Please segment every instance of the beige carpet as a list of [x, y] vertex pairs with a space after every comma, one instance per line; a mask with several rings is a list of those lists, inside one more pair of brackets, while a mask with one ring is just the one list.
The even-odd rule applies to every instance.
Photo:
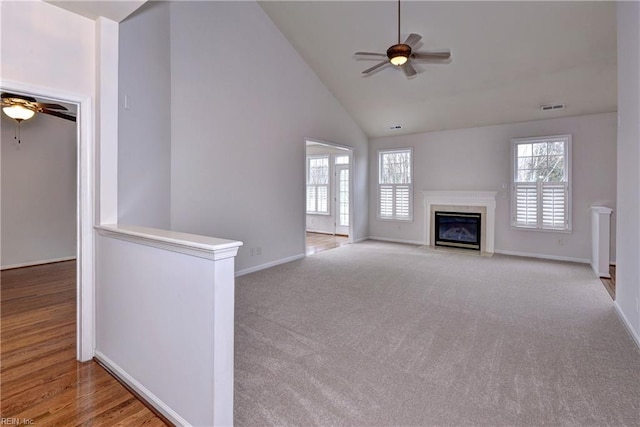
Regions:
[[304, 259], [236, 279], [235, 425], [240, 426], [314, 426], [408, 426], [621, 425], [640, 426], [640, 352], [619, 320], [607, 292], [588, 266], [503, 256], [484, 257], [369, 241], [316, 254]]

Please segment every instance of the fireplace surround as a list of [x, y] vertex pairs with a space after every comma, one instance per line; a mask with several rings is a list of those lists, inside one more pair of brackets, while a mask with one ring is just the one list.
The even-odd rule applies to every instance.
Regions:
[[480, 253], [494, 254], [496, 191], [423, 191], [424, 209], [424, 242], [425, 246], [435, 246], [435, 211], [445, 212], [478, 213], [481, 215], [480, 237]]

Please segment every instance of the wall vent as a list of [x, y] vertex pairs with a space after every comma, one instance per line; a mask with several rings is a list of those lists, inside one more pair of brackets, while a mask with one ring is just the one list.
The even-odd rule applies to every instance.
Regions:
[[543, 111], [557, 110], [561, 109], [565, 109], [565, 104], [555, 104], [551, 105], [543, 105], [539, 108]]

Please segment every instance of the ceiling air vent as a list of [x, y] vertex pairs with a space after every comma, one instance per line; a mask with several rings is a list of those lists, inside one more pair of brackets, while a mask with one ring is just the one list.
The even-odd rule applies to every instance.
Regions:
[[556, 110], [565, 109], [565, 104], [556, 104], [552, 105], [543, 105], [539, 108], [543, 111], [545, 111]]
[[396, 131], [402, 129], [402, 125], [400, 124], [395, 124], [397, 125], [392, 125], [387, 128], [392, 131]]

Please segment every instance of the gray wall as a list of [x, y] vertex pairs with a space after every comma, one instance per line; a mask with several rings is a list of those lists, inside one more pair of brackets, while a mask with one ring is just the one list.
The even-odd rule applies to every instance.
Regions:
[[1, 255], [2, 267], [25, 265], [57, 260], [76, 256], [77, 192], [77, 130], [76, 123], [42, 114], [37, 114], [31, 119], [23, 122], [21, 126], [21, 145], [14, 138], [17, 123], [0, 112], [1, 118]]
[[[590, 260], [591, 232], [589, 206], [596, 204], [616, 208], [616, 113], [610, 113], [492, 126], [373, 139], [370, 146], [371, 183], [370, 200], [370, 236], [404, 241], [421, 242], [423, 238], [424, 212], [421, 190], [462, 190], [497, 191], [495, 251], [580, 260]], [[510, 142], [511, 138], [552, 135], [572, 134], [572, 186], [573, 230], [571, 234], [531, 231], [512, 230], [510, 226], [510, 170], [511, 165]], [[382, 221], [376, 218], [377, 189], [376, 182], [377, 153], [379, 149], [413, 147], [414, 161], [414, 218], [412, 222]]]
[[[241, 240], [245, 243], [236, 259], [237, 270], [247, 270], [304, 254], [305, 223], [305, 138], [329, 141], [354, 148], [354, 183], [356, 199], [354, 205], [355, 239], [367, 237], [367, 165], [368, 148], [366, 136], [278, 30], [256, 2], [176, 2], [171, 5], [172, 154], [171, 217], [174, 230]], [[250, 256], [250, 248], [261, 247], [261, 255]]]
[[636, 2], [617, 2], [618, 20], [618, 96], [619, 116], [617, 164], [618, 184], [617, 190], [618, 202], [617, 218], [618, 222], [616, 288], [616, 303], [626, 318], [628, 326], [634, 330], [636, 340], [640, 340], [640, 181], [640, 126], [639, 122], [640, 112], [640, 4]]
[[[119, 81], [118, 174], [118, 221], [122, 224], [140, 225], [165, 229], [170, 229], [170, 195], [171, 93], [169, 13], [170, 5], [165, 2], [149, 2], [119, 26]], [[125, 95], [129, 104], [125, 109]]]

